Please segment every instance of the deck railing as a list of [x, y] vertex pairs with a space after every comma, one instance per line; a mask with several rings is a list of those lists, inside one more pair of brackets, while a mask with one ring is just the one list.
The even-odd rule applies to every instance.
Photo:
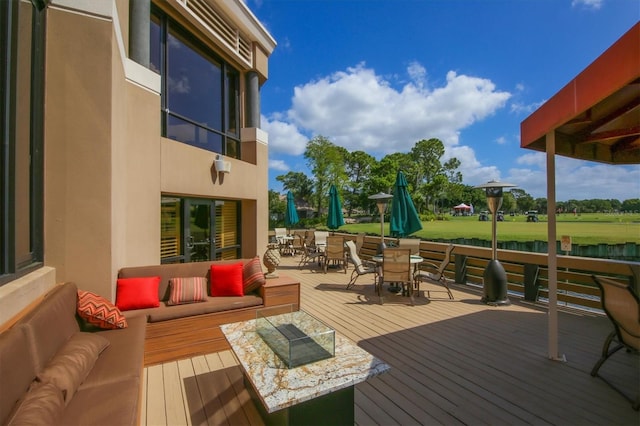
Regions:
[[[604, 276], [630, 283], [638, 289], [640, 277], [640, 263], [614, 260], [562, 255], [557, 255], [557, 299], [559, 304], [581, 309], [601, 310], [600, 291], [592, 280], [592, 275]], [[507, 284], [510, 297], [519, 297], [532, 302], [546, 303], [548, 296], [548, 257], [546, 253], [537, 253], [499, 249], [496, 254], [507, 274]], [[455, 249], [445, 275], [459, 284], [474, 286], [482, 286], [485, 267], [491, 258], [492, 250], [488, 248], [455, 244]], [[428, 261], [440, 264], [444, 256], [444, 252], [449, 243], [433, 242], [422, 240], [420, 246], [420, 255]], [[367, 259], [376, 254], [380, 240], [380, 236], [366, 236], [361, 253], [362, 259]], [[355, 234], [335, 233], [349, 239], [357, 239]], [[396, 239], [384, 237], [386, 242], [391, 243]]]

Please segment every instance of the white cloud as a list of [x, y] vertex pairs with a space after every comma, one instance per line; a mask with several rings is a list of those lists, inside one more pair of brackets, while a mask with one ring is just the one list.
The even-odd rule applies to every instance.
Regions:
[[[577, 160], [556, 155], [555, 159], [556, 179], [556, 200], [561, 201], [572, 199], [582, 200], [594, 198], [623, 200], [629, 198], [640, 198], [640, 166], [632, 166], [610, 165]], [[509, 169], [509, 176], [504, 180], [516, 184], [535, 198], [547, 196], [546, 153], [528, 153], [518, 158], [516, 164], [524, 167]]]
[[447, 74], [446, 85], [430, 90], [424, 88], [426, 70], [416, 61], [409, 65], [407, 72], [412, 80], [399, 89], [395, 89], [390, 82], [362, 64], [356, 66], [295, 88], [291, 108], [287, 114], [288, 120], [313, 135], [321, 134], [336, 144], [351, 150], [365, 150], [376, 157], [395, 152], [408, 152], [418, 140], [435, 137], [441, 139], [448, 148], [458, 144], [460, 130], [494, 113], [505, 105], [511, 93], [498, 91], [490, 80], [464, 75], [459, 75], [452, 71]]
[[572, 7], [584, 7], [584, 8], [597, 10], [601, 8], [602, 5], [604, 0], [572, 0]]
[[304, 153], [309, 138], [299, 132], [298, 128], [294, 125], [281, 120], [278, 115], [273, 115], [271, 119], [261, 116], [261, 128], [269, 134], [269, 148], [270, 154], [279, 154], [300, 155]]
[[285, 172], [289, 171], [289, 167], [283, 160], [279, 160], [273, 159], [275, 160], [269, 160], [269, 168], [275, 170]]
[[497, 138], [496, 141], [498, 145], [505, 145], [507, 143], [507, 139], [503, 136], [501, 136]]

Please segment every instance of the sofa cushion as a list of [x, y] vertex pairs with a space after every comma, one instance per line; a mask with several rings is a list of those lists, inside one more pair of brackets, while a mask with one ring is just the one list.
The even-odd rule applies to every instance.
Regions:
[[37, 372], [34, 357], [34, 351], [30, 349], [28, 336], [24, 325], [16, 325], [0, 334], [0, 424], [4, 424], [7, 418], [15, 405], [26, 392], [36, 376]]
[[244, 294], [246, 294], [254, 291], [261, 287], [266, 282], [265, 276], [260, 263], [260, 258], [259, 259], [258, 255], [243, 265], [243, 290]]
[[116, 305], [119, 309], [124, 311], [128, 310], [158, 307], [159, 303], [158, 289], [160, 281], [160, 276], [149, 276], [151, 277], [123, 278], [117, 280], [116, 297]]
[[16, 408], [11, 417], [7, 425], [52, 425], [57, 424], [62, 415], [65, 405], [62, 391], [53, 384], [49, 383], [42, 384], [34, 382]]
[[38, 307], [25, 316], [20, 322], [25, 324], [31, 347], [34, 351], [34, 357], [36, 364], [36, 371], [41, 371], [64, 343], [75, 333], [79, 331], [79, 325], [76, 317], [77, 295], [77, 286], [72, 283], [66, 283], [56, 287], [48, 293]]
[[229, 297], [222, 296], [220, 297], [208, 297], [206, 302], [172, 306], [166, 306], [163, 302], [159, 308], [151, 309], [142, 311], [148, 316], [148, 322], [153, 322], [164, 321], [189, 316], [227, 311], [244, 308], [258, 306], [262, 305], [262, 298], [254, 293], [240, 297], [235, 296]]
[[118, 328], [122, 329], [127, 327], [127, 320], [117, 307], [101, 296], [91, 292], [82, 290], [78, 290], [77, 295], [77, 312], [80, 317], [89, 323], [103, 329], [114, 329]]
[[220, 296], [243, 296], [243, 262], [237, 262], [230, 264], [212, 264], [211, 267], [210, 281], [211, 287], [211, 296], [215, 297]]
[[[62, 425], [102, 426], [111, 425], [136, 425], [140, 423], [138, 418], [141, 380], [140, 376], [89, 388], [80, 388], [67, 406], [57, 424]], [[121, 330], [113, 330], [118, 333]]]
[[93, 367], [101, 352], [109, 345], [109, 341], [105, 338], [97, 334], [82, 332], [78, 332], [71, 336], [68, 342], [62, 346], [44, 370], [37, 375], [37, 381], [44, 383], [52, 383], [58, 387], [63, 393], [65, 404], [69, 403], [81, 383], [82, 383]]
[[207, 280], [203, 277], [181, 277], [170, 279], [170, 296], [167, 305], [175, 305], [199, 302], [205, 301], [207, 296]]
[[105, 384], [132, 378], [140, 376], [144, 354], [144, 344], [147, 321], [146, 316], [136, 315], [128, 318], [128, 325], [127, 329], [107, 330], [99, 331], [95, 333], [106, 339], [110, 342], [109, 346], [101, 353], [90, 372], [77, 391], [92, 387], [99, 387]]

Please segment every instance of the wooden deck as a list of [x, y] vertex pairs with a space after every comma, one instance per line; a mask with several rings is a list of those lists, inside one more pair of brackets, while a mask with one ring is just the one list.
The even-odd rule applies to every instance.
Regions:
[[[322, 320], [391, 366], [391, 371], [355, 387], [355, 416], [357, 425], [407, 425], [422, 424], [511, 425], [534, 424], [575, 425], [640, 425], [640, 413], [632, 410], [631, 404], [600, 379], [591, 377], [589, 372], [599, 357], [602, 344], [612, 328], [605, 316], [563, 311], [559, 313], [559, 346], [567, 362], [552, 361], [547, 358], [547, 309], [513, 300], [511, 306], [491, 307], [480, 302], [480, 292], [466, 286], [451, 286], [456, 300], [438, 299], [432, 292], [432, 299], [417, 297], [415, 306], [410, 306], [408, 298], [389, 294], [381, 306], [373, 292], [372, 275], [360, 277], [355, 288], [345, 290], [350, 272], [297, 270], [296, 259], [284, 258], [279, 268], [280, 273], [298, 277], [301, 283], [301, 308]], [[243, 384], [241, 371], [231, 351], [217, 353], [145, 368], [142, 425], [164, 425], [203, 424], [258, 425], [263, 424]], [[601, 367], [601, 374], [635, 397], [640, 390], [640, 362], [638, 356], [621, 351]]]

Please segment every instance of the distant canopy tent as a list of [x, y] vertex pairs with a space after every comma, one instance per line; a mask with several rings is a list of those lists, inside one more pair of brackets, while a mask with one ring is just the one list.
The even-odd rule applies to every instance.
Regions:
[[460, 204], [454, 207], [454, 210], [459, 211], [457, 210], [465, 211], [469, 211], [471, 210], [471, 206], [467, 205], [463, 203]]
[[392, 236], [399, 237], [403, 237], [422, 229], [422, 224], [408, 191], [408, 185], [403, 171], [398, 171], [393, 191], [393, 196], [391, 210], [390, 230]]
[[333, 184], [332, 184], [330, 188], [329, 195], [329, 205], [327, 221], [327, 228], [334, 230], [345, 224], [344, 222], [341, 203], [338, 194], [337, 190]]
[[298, 223], [299, 219], [296, 208], [293, 193], [289, 190], [287, 194], [287, 199], [285, 217], [285, 223], [286, 227], [292, 226]]

